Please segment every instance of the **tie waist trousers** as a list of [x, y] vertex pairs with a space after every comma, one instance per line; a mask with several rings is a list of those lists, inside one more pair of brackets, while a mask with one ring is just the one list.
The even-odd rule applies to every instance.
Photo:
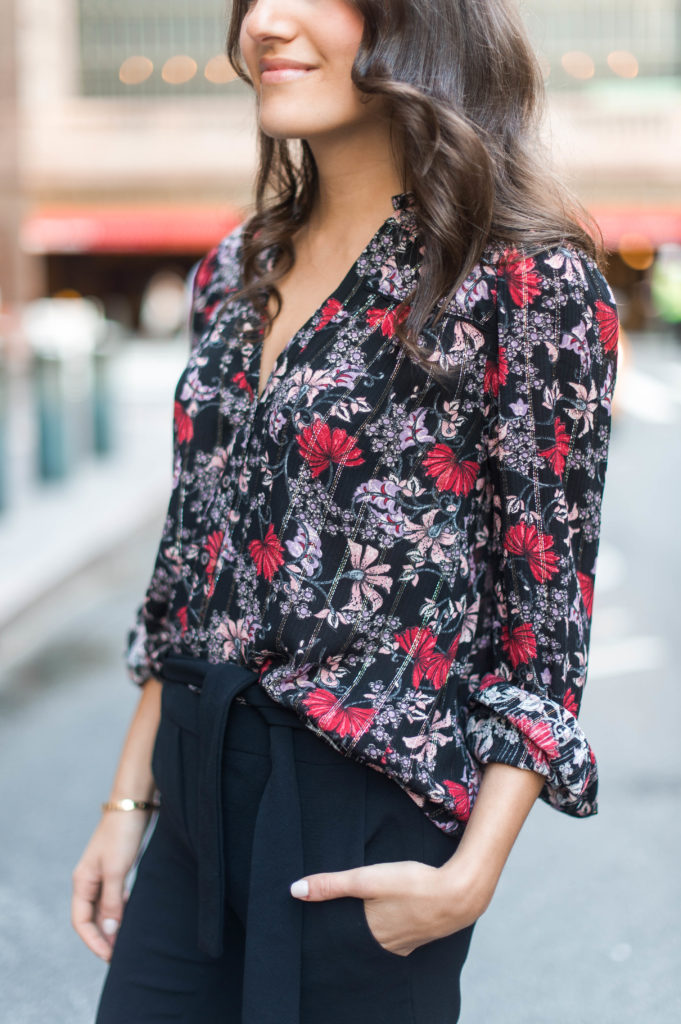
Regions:
[[152, 757], [152, 769], [162, 804], [136, 871], [99, 1000], [96, 1024], [344, 1024], [455, 1024], [459, 1016], [461, 971], [468, 952], [473, 926], [421, 946], [405, 957], [386, 950], [372, 934], [361, 898], [347, 897], [309, 903], [290, 896], [289, 884], [301, 876], [388, 861], [418, 860], [438, 867], [452, 856], [458, 841], [438, 830], [394, 780], [339, 753], [265, 693], [253, 671], [233, 663], [214, 664], [184, 655], [173, 655], [162, 664], [161, 717]]

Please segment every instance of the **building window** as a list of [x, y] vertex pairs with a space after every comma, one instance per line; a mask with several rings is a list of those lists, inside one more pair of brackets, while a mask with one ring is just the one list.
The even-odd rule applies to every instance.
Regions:
[[244, 91], [245, 85], [235, 79], [224, 55], [228, 11], [225, 0], [86, 0], [78, 0], [80, 43], [80, 86], [82, 95], [96, 97], [120, 96], [169, 97], [181, 95], [209, 95]]
[[525, 0], [523, 5], [531, 35], [545, 66], [551, 88], [573, 88], [577, 85], [626, 78], [666, 79], [681, 76], [681, 0]]

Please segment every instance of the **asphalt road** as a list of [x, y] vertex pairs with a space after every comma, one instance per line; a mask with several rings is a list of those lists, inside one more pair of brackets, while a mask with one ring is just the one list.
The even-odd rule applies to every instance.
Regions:
[[[537, 802], [514, 848], [490, 908], [478, 922], [463, 977], [463, 1024], [677, 1024], [681, 1017], [681, 743], [681, 692], [676, 646], [679, 630], [681, 451], [681, 353], [672, 345], [650, 344], [635, 350], [635, 365], [613, 433], [604, 507], [589, 676], [580, 719], [599, 759], [600, 813], [589, 819], [573, 819]], [[0, 1024], [91, 1024], [106, 967], [81, 944], [69, 924], [70, 874], [96, 821], [138, 693], [122, 668], [123, 635], [147, 580], [160, 526], [160, 518], [107, 560], [97, 564], [47, 599], [16, 627], [10, 649], [21, 652], [0, 673]]]

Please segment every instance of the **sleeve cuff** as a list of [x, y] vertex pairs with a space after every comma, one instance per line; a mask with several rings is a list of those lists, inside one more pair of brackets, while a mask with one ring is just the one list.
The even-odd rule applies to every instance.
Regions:
[[498, 681], [476, 689], [469, 698], [469, 712], [466, 727], [466, 742], [472, 756], [481, 764], [499, 762], [536, 771], [547, 778], [539, 797], [558, 810], [573, 816], [586, 817], [597, 813], [598, 770], [595, 755], [575, 716], [558, 702], [548, 697], [529, 692], [511, 683]]
[[135, 623], [128, 631], [124, 655], [125, 669], [131, 681], [139, 686], [143, 686], [151, 676], [158, 676], [160, 671], [159, 656], [161, 650], [157, 637], [153, 646], [149, 634], [139, 614]]

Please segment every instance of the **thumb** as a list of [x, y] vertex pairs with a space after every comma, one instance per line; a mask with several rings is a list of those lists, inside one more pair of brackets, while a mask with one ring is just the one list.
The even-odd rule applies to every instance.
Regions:
[[366, 867], [359, 867], [342, 871], [309, 875], [292, 883], [290, 887], [291, 896], [308, 901], [322, 901], [347, 896], [364, 896]]
[[124, 906], [124, 896], [123, 892], [124, 874], [119, 871], [106, 873], [103, 879], [99, 909], [100, 927], [110, 944], [113, 944], [122, 917]]

